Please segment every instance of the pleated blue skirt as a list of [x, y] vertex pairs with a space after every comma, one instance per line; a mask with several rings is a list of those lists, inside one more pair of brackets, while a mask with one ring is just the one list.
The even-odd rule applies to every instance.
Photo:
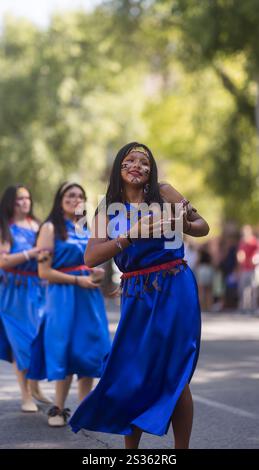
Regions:
[[181, 265], [177, 274], [160, 271], [151, 273], [147, 285], [142, 274], [124, 281], [121, 299], [121, 315], [110, 353], [107, 355], [102, 376], [94, 390], [82, 401], [69, 422], [73, 431], [77, 432], [81, 429], [125, 435], [131, 434], [135, 425], [145, 432], [160, 436], [167, 434], [175, 406], [186, 384], [190, 383], [198, 360], [200, 346], [201, 326], [201, 316], [197, 284], [194, 274], [188, 266]]
[[13, 355], [11, 345], [8, 339], [6, 331], [0, 315], [0, 359], [9, 362], [13, 362]]
[[31, 345], [33, 340], [36, 335], [39, 322], [39, 310], [41, 302], [42, 290], [38, 283], [37, 279], [29, 276], [15, 275], [9, 273], [5, 275], [5, 282], [2, 281], [0, 287], [0, 359], [11, 362], [15, 359], [18, 369], [22, 371], [28, 369], [30, 363], [31, 349]]
[[38, 333], [32, 344], [30, 365], [27, 377], [31, 379], [39, 380], [47, 378], [49, 380], [64, 380], [68, 375], [77, 374], [79, 378], [84, 377], [100, 377], [103, 369], [103, 360], [111, 348], [111, 343], [103, 298], [99, 289], [84, 289], [78, 286], [66, 284], [49, 284], [46, 296], [46, 303], [44, 309], [44, 313]]

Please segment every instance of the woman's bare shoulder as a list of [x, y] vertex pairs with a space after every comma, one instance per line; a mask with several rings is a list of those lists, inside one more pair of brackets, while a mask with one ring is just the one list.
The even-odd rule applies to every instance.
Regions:
[[172, 203], [173, 202], [180, 202], [184, 197], [180, 192], [176, 190], [176, 189], [171, 183], [163, 181], [162, 181], [158, 183], [159, 185], [160, 193], [163, 199]]
[[40, 234], [42, 235], [49, 236], [53, 236], [54, 234], [54, 225], [51, 221], [47, 221], [43, 223], [40, 228]]

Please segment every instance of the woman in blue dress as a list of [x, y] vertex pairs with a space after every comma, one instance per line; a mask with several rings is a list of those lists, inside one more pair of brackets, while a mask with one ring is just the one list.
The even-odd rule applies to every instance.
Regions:
[[[182, 242], [182, 232], [195, 236], [205, 236], [209, 230], [208, 224], [179, 192], [167, 183], [158, 185], [157, 168], [152, 152], [144, 145], [133, 142], [123, 147], [118, 153], [114, 162], [106, 198], [106, 206], [101, 204], [96, 212], [92, 234], [85, 255], [85, 261], [91, 268], [113, 257], [122, 273], [121, 315], [110, 353], [107, 357], [103, 373], [96, 387], [79, 406], [69, 422], [74, 432], [83, 429], [125, 435], [125, 448], [137, 448], [143, 431], [160, 436], [167, 433], [171, 421], [175, 439], [175, 448], [188, 448], [192, 425], [193, 407], [189, 385], [197, 363], [199, 353], [201, 325], [200, 309], [196, 279], [184, 258], [184, 246]], [[182, 219], [182, 230], [179, 237], [177, 206], [178, 202], [184, 211]], [[158, 208], [164, 208], [165, 202], [168, 216], [162, 218]], [[139, 217], [140, 204], [146, 203], [147, 211]], [[105, 235], [99, 233], [101, 225], [108, 227]], [[150, 212], [151, 204], [155, 204], [155, 210]]]
[[48, 422], [49, 426], [65, 426], [70, 409], [64, 407], [74, 373], [78, 375], [78, 392], [80, 401], [90, 392], [93, 384], [93, 379], [101, 376], [105, 356], [110, 352], [111, 344], [103, 297], [99, 287], [105, 271], [101, 268], [94, 268], [89, 270], [84, 263], [84, 253], [88, 242], [89, 234], [84, 217], [75, 214], [80, 213], [86, 197], [84, 189], [79, 184], [66, 182], [60, 186], [56, 194], [52, 210], [40, 230], [37, 243], [37, 247], [42, 250], [39, 259], [39, 277], [48, 280], [44, 313], [38, 335], [33, 342], [32, 351], [32, 357], [28, 377], [36, 379], [56, 380], [56, 390], [55, 405], [49, 411]]
[[42, 394], [36, 381], [27, 381], [26, 374], [30, 360], [30, 347], [38, 329], [40, 314], [40, 309], [44, 301], [44, 287], [37, 275], [37, 262], [38, 250], [34, 247], [39, 226], [37, 221], [33, 214], [31, 194], [27, 188], [22, 185], [9, 186], [3, 193], [0, 203], [0, 323], [0, 359], [13, 362], [22, 396], [22, 411], [35, 413], [38, 409], [32, 397], [44, 403], [52, 403], [49, 399]]

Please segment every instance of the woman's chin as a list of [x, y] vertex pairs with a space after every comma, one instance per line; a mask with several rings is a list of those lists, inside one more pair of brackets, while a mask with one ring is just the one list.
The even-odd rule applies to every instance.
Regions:
[[133, 178], [135, 179], [130, 179], [124, 180], [124, 184], [125, 183], [130, 186], [137, 187], [141, 187], [145, 184], [144, 183], [139, 177], [139, 179], [137, 178]]

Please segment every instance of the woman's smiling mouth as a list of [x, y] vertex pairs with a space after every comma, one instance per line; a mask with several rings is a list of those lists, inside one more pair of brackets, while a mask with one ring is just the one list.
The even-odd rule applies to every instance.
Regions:
[[140, 172], [136, 171], [130, 171], [129, 174], [130, 174], [137, 177], [141, 177], [142, 175]]

